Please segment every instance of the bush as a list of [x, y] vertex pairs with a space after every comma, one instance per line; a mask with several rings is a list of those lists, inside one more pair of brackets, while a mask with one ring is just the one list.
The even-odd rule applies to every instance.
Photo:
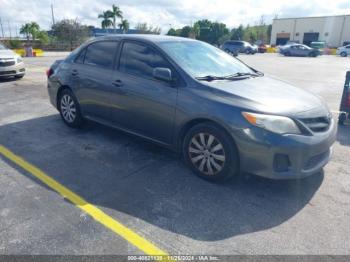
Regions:
[[20, 40], [12, 39], [8, 41], [8, 47], [12, 49], [14, 49], [21, 48], [22, 46], [22, 42]]

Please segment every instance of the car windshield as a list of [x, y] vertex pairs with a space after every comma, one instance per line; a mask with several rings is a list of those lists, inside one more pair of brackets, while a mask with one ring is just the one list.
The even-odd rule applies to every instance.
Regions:
[[217, 48], [203, 42], [197, 41], [170, 41], [168, 42], [160, 42], [159, 44], [162, 49], [180, 66], [188, 73], [192, 76], [196, 78], [208, 76], [223, 77], [233, 75], [240, 73], [247, 74], [254, 73], [251, 69], [235, 58]]
[[5, 46], [4, 47], [1, 43], [0, 46], [0, 50], [5, 50], [6, 49]]

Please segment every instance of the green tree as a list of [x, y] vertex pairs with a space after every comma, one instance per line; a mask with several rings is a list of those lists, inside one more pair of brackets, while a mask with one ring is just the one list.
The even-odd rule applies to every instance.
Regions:
[[88, 26], [84, 25], [82, 25], [76, 20], [72, 20], [66, 19], [55, 23], [52, 27], [52, 30], [55, 38], [62, 43], [65, 43], [69, 45], [70, 50], [73, 50], [74, 48], [82, 43], [88, 39], [90, 31]]
[[190, 35], [191, 30], [192, 30], [190, 26], [186, 26], [182, 28], [180, 36], [183, 37], [189, 37]]
[[31, 23], [27, 23], [21, 26], [20, 31], [20, 33], [25, 35], [28, 42], [30, 39], [30, 35], [33, 41], [35, 41], [37, 35], [40, 30], [40, 26], [35, 22], [29, 22]]
[[160, 27], [156, 27], [150, 26], [146, 23], [138, 23], [135, 28], [140, 34], [155, 34], [159, 35], [161, 33], [161, 29]]
[[47, 32], [42, 30], [43, 31], [39, 31], [37, 34], [37, 39], [43, 44], [47, 44], [49, 41], [49, 37]]
[[113, 4], [112, 6], [112, 10], [108, 10], [107, 13], [107, 14], [112, 20], [112, 24], [115, 32], [116, 28], [116, 19], [119, 18], [121, 19], [121, 24], [123, 20], [123, 17], [122, 12], [119, 7]]
[[237, 28], [233, 28], [231, 31], [231, 40], [239, 40], [243, 39], [244, 33], [244, 29], [243, 25], [239, 25], [239, 27]]
[[103, 13], [98, 15], [98, 18], [103, 20], [101, 22], [101, 27], [104, 29], [111, 27], [113, 25], [113, 21], [111, 19], [111, 12], [109, 11], [104, 11]]
[[167, 35], [172, 36], [177, 36], [176, 30], [174, 28], [170, 28], [167, 34]]
[[119, 27], [123, 32], [124, 33], [126, 33], [129, 29], [129, 24], [128, 20], [124, 19], [122, 19], [121, 23], [118, 25]]

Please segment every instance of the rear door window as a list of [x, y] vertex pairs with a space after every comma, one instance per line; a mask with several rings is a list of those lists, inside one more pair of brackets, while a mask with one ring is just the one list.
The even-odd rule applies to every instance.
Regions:
[[98, 67], [107, 68], [112, 68], [114, 60], [116, 49], [117, 51], [118, 42], [114, 41], [99, 41], [101, 42], [96, 42], [91, 44], [87, 47], [85, 56], [84, 63], [85, 64]]

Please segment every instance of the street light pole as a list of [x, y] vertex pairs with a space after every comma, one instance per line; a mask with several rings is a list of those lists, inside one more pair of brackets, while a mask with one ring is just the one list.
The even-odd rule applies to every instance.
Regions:
[[1, 18], [0, 19], [0, 27], [1, 25], [2, 38], [6, 37], [4, 35], [4, 33], [3, 26]]

